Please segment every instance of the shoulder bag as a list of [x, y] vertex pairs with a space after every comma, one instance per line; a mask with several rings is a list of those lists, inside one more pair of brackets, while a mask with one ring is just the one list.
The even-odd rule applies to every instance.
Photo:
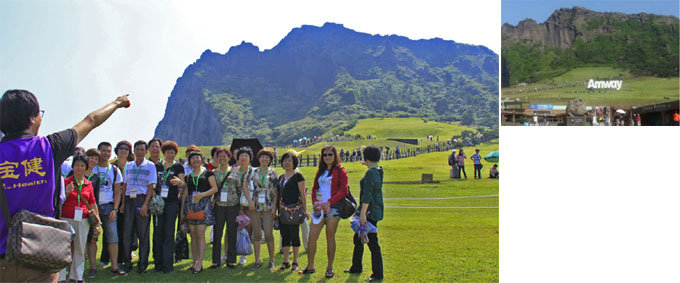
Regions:
[[280, 208], [279, 217], [281, 224], [302, 224], [306, 216], [301, 202], [290, 205], [285, 205], [285, 208]]
[[18, 263], [36, 269], [56, 272], [68, 266], [72, 262], [71, 243], [75, 237], [75, 235], [68, 222], [50, 217], [43, 216], [26, 210], [22, 210], [13, 216], [11, 222], [5, 191], [4, 184], [0, 178], [0, 203], [5, 222], [8, 227], [8, 231], [6, 249], [6, 254], [8, 261]]

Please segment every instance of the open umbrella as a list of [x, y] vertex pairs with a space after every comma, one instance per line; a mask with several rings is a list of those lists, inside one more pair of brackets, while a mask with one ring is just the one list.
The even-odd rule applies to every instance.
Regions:
[[[251, 139], [233, 139], [229, 150], [233, 153], [235, 149], [236, 150], [242, 147], [250, 147], [253, 153], [253, 159], [250, 164], [255, 167], [259, 167], [259, 160], [256, 159], [255, 156], [263, 147], [257, 138], [253, 138]], [[238, 156], [235, 156], [230, 160], [229, 164], [232, 165], [236, 163], [235, 159]]]
[[615, 113], [623, 114], [627, 113], [623, 110], [621, 109], [619, 109], [615, 111], [617, 112]]
[[499, 161], [499, 151], [497, 150], [486, 155], [484, 158], [487, 162], [495, 163]]

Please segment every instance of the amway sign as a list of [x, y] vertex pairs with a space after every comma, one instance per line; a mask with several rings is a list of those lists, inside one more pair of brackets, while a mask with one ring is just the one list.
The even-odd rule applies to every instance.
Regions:
[[622, 86], [622, 80], [597, 81], [590, 79], [587, 86], [588, 89], [614, 89], [619, 90]]

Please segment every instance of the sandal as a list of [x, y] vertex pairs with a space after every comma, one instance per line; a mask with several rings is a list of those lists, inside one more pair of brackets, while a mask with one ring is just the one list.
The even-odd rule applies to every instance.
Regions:
[[274, 262], [270, 262], [268, 268], [270, 270], [274, 270], [275, 268], [275, 264]]
[[298, 263], [294, 263], [290, 266], [292, 266], [291, 271], [293, 272], [298, 270]]
[[193, 270], [192, 274], [193, 272], [193, 274], [197, 274], [201, 272], [202, 272], [203, 268], [202, 265], [200, 270]]
[[281, 266], [281, 267], [277, 270], [282, 271], [289, 268], [290, 267], [291, 267], [290, 263], [287, 262], [283, 262]]
[[262, 265], [262, 263], [261, 262], [257, 262], [253, 265], [252, 269], [257, 269], [261, 267]]
[[315, 273], [315, 269], [310, 269], [306, 267], [307, 268], [302, 269], [304, 270], [299, 271], [299, 274], [311, 274]]
[[334, 277], [335, 274], [333, 270], [326, 270], [325, 276], [326, 278], [330, 278]]

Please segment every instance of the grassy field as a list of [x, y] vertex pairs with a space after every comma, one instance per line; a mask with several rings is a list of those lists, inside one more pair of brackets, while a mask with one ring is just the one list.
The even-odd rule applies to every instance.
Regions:
[[[385, 171], [383, 190], [386, 217], [379, 224], [379, 239], [383, 254], [385, 282], [440, 281], [495, 282], [499, 280], [499, 190], [498, 179], [487, 179], [490, 165], [483, 160], [482, 180], [473, 179], [472, 160], [466, 160], [467, 179], [449, 179], [448, 152], [436, 152], [403, 159], [380, 162]], [[174, 265], [176, 271], [166, 275], [150, 271], [143, 275], [138, 274], [133, 270], [128, 277], [114, 277], [108, 274], [108, 269], [98, 269], [96, 281], [182, 281], [203, 282], [226, 281], [325, 281], [324, 273], [327, 263], [325, 235], [323, 231], [318, 243], [315, 274], [305, 276], [287, 271], [269, 271], [266, 267], [269, 257], [265, 251], [262, 256], [263, 267], [257, 270], [251, 270], [255, 257], [247, 256], [248, 263], [233, 270], [223, 267], [216, 270], [207, 270], [197, 275], [184, 271], [192, 264], [190, 259]], [[364, 272], [359, 275], [348, 275], [341, 272], [350, 266], [353, 246], [349, 220], [342, 220], [336, 236], [337, 248], [334, 267], [336, 275], [331, 281], [361, 281], [370, 275], [370, 253], [366, 247], [363, 258]], [[356, 162], [342, 164], [348, 171], [350, 188], [354, 196], [359, 197], [359, 182], [367, 168]], [[442, 131], [431, 133], [451, 137], [453, 131], [463, 129], [455, 125], [428, 122], [426, 126], [441, 127]], [[479, 145], [482, 155], [498, 149], [498, 141]], [[315, 167], [302, 167], [301, 171], [308, 180], [307, 187], [311, 190], [311, 179], [315, 173]], [[418, 184], [423, 173], [432, 174], [437, 184]], [[211, 265], [211, 246], [209, 243], [203, 261], [204, 269]], [[306, 252], [301, 248], [300, 268], [304, 268], [307, 263]], [[383, 127], [386, 135], [400, 135], [399, 131]], [[363, 121], [358, 124], [358, 133], [368, 128], [371, 122], [364, 126]], [[275, 260], [278, 267], [282, 262], [282, 255], [276, 253]], [[425, 128], [414, 120], [408, 127]], [[465, 152], [469, 155], [474, 152], [474, 148], [466, 147]], [[399, 125], [399, 120], [389, 122], [395, 127]], [[415, 132], [424, 138], [426, 131]], [[402, 137], [410, 137], [405, 130]], [[346, 143], [334, 143], [339, 147]], [[275, 239], [280, 234], [275, 231]], [[279, 244], [277, 239], [276, 250]]]
[[[300, 147], [294, 149], [298, 151], [305, 150], [303, 155], [312, 154], [319, 154], [322, 147], [328, 144], [332, 144], [338, 149], [352, 150], [361, 147], [361, 145], [375, 145], [381, 147], [390, 146], [392, 151], [398, 146], [402, 149], [420, 147], [424, 147], [435, 144], [438, 135], [441, 142], [454, 136], [459, 136], [464, 130], [474, 131], [474, 129], [466, 126], [462, 126], [454, 123], [447, 123], [432, 121], [425, 122], [423, 119], [415, 118], [371, 118], [359, 120], [354, 128], [346, 132], [347, 135], [360, 135], [364, 138], [351, 141], [337, 142], [329, 142], [323, 141], [304, 148]], [[390, 138], [419, 139], [418, 146], [409, 144], [388, 140]], [[199, 148], [206, 156], [209, 155], [212, 146], [199, 146]], [[280, 157], [288, 148], [278, 147], [277, 150]], [[180, 153], [179, 157], [183, 157], [187, 147], [180, 147]], [[367, 135], [376, 136], [376, 139], [365, 139]], [[432, 141], [426, 140], [429, 135], [434, 136]]]
[[[679, 78], [635, 77], [622, 70], [608, 67], [589, 67], [575, 69], [554, 78], [525, 86], [505, 88], [502, 89], [502, 100], [508, 99], [514, 100], [518, 98], [529, 103], [566, 105], [569, 100], [582, 97], [588, 106], [616, 106], [623, 107], [647, 105], [666, 102], [679, 99]], [[593, 79], [613, 78], [614, 77], [622, 78], [624, 84], [620, 90], [596, 90], [592, 92], [587, 92], [586, 87], [588, 80]], [[557, 86], [562, 88], [555, 88]]]

